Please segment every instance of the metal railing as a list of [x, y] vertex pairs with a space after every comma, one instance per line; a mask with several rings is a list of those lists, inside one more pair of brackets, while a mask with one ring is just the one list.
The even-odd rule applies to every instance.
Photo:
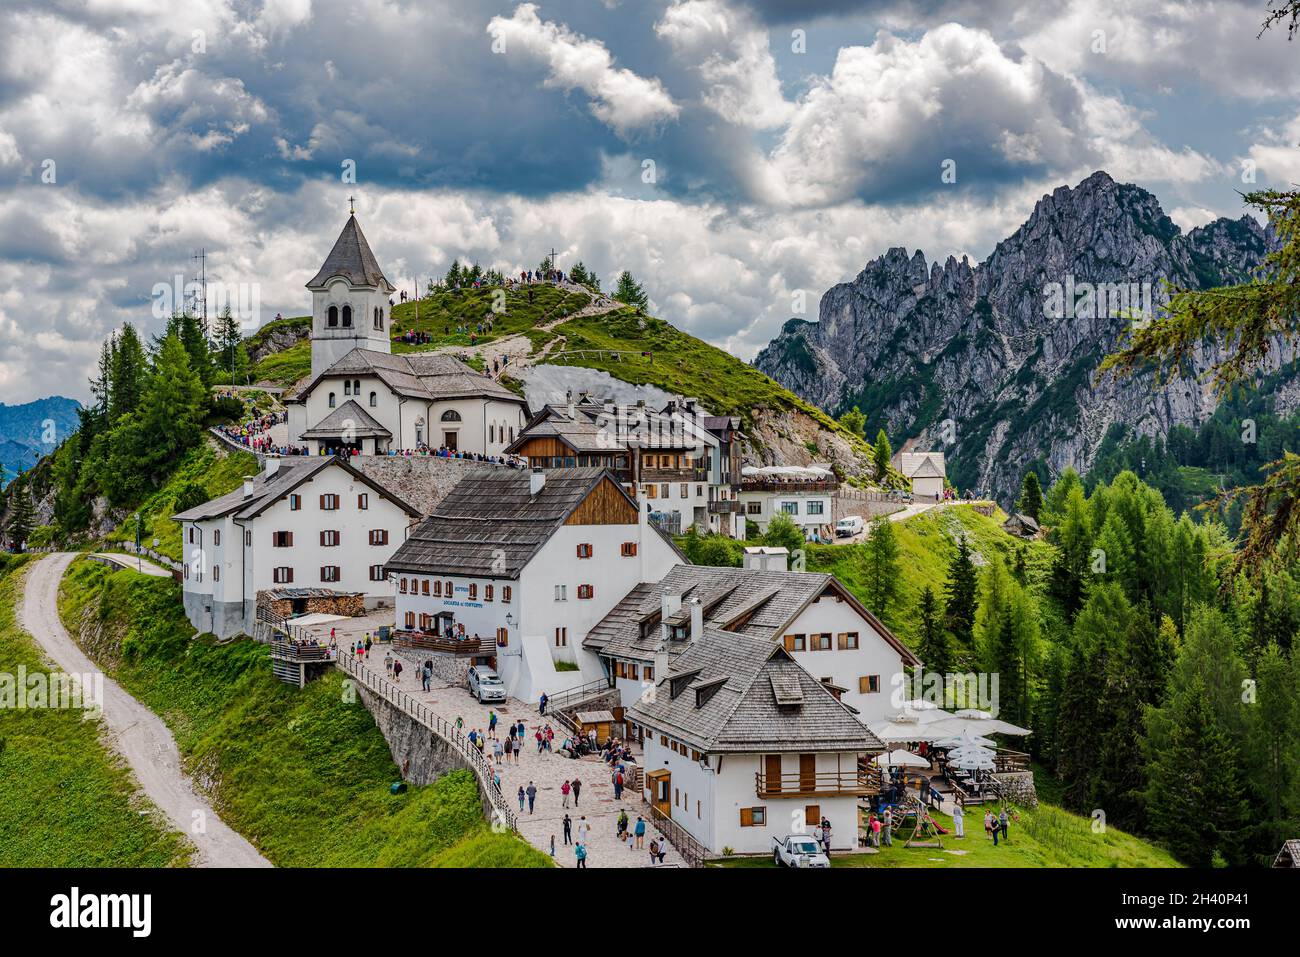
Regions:
[[331, 647], [320, 645], [299, 644], [294, 642], [272, 639], [269, 643], [271, 657], [296, 661], [323, 662], [331, 660]]
[[491, 638], [472, 637], [461, 639], [453, 637], [440, 636], [404, 629], [398, 629], [393, 632], [393, 643], [395, 647], [426, 651], [448, 653], [463, 656], [493, 655], [497, 653], [495, 639]]
[[462, 731], [419, 701], [381, 676], [371, 671], [359, 662], [341, 656], [335, 663], [344, 672], [434, 734], [466, 759], [493, 809], [496, 819], [494, 826], [498, 824], [517, 833], [517, 819], [501, 790], [495, 785], [493, 771], [486, 758]]
[[669, 816], [654, 805], [649, 805], [651, 820], [683, 858], [684, 862], [691, 867], [701, 867], [710, 856], [709, 850]]
[[766, 492], [787, 493], [810, 492], [836, 492], [840, 487], [839, 482], [835, 480], [793, 480], [789, 481], [767, 480], [743, 480], [740, 486], [740, 492]]
[[609, 678], [601, 678], [547, 697], [547, 717], [554, 712], [559, 712], [570, 709], [601, 692], [609, 690], [615, 686]]

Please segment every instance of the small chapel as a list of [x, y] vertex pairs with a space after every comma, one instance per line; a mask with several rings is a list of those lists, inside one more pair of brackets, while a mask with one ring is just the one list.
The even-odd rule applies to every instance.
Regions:
[[390, 326], [394, 285], [386, 278], [353, 211], [320, 269], [306, 285], [312, 296], [311, 374], [283, 399], [287, 408], [290, 444], [306, 447], [311, 454], [352, 454], [375, 455], [438, 450], [496, 456], [515, 440], [528, 420], [527, 402], [489, 376], [477, 372], [453, 355], [431, 351], [393, 354]]

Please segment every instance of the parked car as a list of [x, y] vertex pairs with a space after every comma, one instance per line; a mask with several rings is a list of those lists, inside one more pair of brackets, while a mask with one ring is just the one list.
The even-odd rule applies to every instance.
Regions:
[[773, 837], [773, 863], [779, 867], [806, 868], [830, 868], [830, 862], [816, 841], [810, 835], [791, 835], [784, 838]]
[[862, 532], [864, 528], [864, 521], [862, 517], [858, 516], [849, 516], [839, 520], [836, 524], [835, 533], [837, 538], [846, 537], [852, 537]]
[[480, 703], [505, 701], [507, 697], [505, 685], [494, 669], [482, 665], [470, 666], [467, 679], [470, 692], [475, 695]]

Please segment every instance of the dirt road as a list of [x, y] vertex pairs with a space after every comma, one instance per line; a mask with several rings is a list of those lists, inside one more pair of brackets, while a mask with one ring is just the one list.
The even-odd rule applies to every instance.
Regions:
[[[106, 676], [104, 680], [103, 715], [111, 745], [126, 759], [143, 792], [196, 847], [195, 865], [211, 867], [268, 867], [272, 865], [246, 840], [222, 822], [206, 799], [200, 796], [182, 769], [179, 752], [172, 735], [161, 719]], [[21, 626], [29, 632], [57, 667], [68, 673], [83, 674], [100, 670], [78, 647], [61, 623], [57, 605], [59, 582], [75, 555], [57, 552], [33, 563], [28, 569], [18, 615]]]

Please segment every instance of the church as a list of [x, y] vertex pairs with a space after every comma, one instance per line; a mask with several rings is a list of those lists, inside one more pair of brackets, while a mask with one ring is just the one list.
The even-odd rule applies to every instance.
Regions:
[[289, 442], [314, 454], [349, 453], [376, 455], [429, 449], [496, 456], [515, 440], [529, 418], [525, 401], [490, 377], [477, 372], [453, 355], [435, 352], [391, 353], [391, 298], [396, 289], [384, 275], [353, 213], [318, 272], [306, 285], [312, 295], [311, 376], [283, 399], [288, 411]]

